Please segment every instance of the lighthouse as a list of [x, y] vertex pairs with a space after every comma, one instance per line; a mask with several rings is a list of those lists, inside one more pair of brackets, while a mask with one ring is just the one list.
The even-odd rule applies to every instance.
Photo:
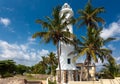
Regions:
[[[73, 61], [73, 59], [74, 55], [67, 55], [74, 50], [74, 46], [69, 44], [64, 44], [66, 43], [61, 42], [61, 53], [60, 57], [61, 71], [61, 83], [64, 84], [68, 84], [68, 81], [74, 81], [78, 80], [77, 77], [77, 71], [78, 71], [76, 67], [76, 65]], [[62, 17], [65, 13], [65, 20], [64, 18], [63, 23], [64, 21], [68, 21], [69, 22], [71, 18], [72, 18], [74, 14], [72, 9], [68, 3], [65, 3], [62, 7], [61, 11], [60, 12], [60, 17]], [[63, 31], [66, 31], [68, 29], [70, 33], [73, 33], [73, 28], [72, 24], [68, 24], [70, 25], [67, 25]], [[56, 76], [58, 77], [56, 77], [58, 82], [59, 78], [59, 66], [56, 70], [57, 72]], [[71, 38], [70, 38], [71, 40], [73, 39]]]

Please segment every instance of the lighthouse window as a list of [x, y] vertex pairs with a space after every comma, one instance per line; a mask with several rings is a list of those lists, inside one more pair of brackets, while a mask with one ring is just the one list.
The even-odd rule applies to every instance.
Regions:
[[71, 63], [71, 59], [69, 57], [67, 60], [68, 65], [69, 64]]

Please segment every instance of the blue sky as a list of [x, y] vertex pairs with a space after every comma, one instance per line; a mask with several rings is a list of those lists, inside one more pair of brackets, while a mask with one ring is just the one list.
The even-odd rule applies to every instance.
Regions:
[[[77, 17], [78, 17], [77, 9], [83, 9], [87, 1], [88, 0], [0, 0], [0, 60], [8, 59], [12, 59], [19, 63], [27, 65], [34, 65], [34, 64], [39, 62], [41, 58], [41, 56], [43, 56], [47, 54], [52, 51], [55, 52], [56, 52], [56, 50], [55, 46], [51, 43], [49, 44], [39, 43], [40, 38], [34, 39], [31, 38], [32, 34], [38, 31], [41, 31], [41, 26], [35, 23], [35, 20], [38, 19], [44, 19], [45, 16], [51, 16], [52, 8], [58, 5], [63, 5], [66, 1], [71, 6], [74, 12], [74, 16]], [[113, 55], [118, 63], [120, 63], [120, 7], [119, 9], [120, 0], [93, 0], [92, 3], [94, 7], [101, 7], [101, 6], [105, 7], [106, 12], [100, 15], [105, 19], [106, 23], [104, 27], [103, 33], [100, 35], [104, 38], [113, 37], [117, 37], [117, 40], [110, 43], [104, 46], [113, 50]], [[84, 27], [78, 30], [75, 25], [73, 29], [75, 31], [74, 32], [78, 37], [86, 33]], [[102, 63], [98, 63], [98, 65], [100, 64]], [[82, 59], [81, 57], [80, 61]]]

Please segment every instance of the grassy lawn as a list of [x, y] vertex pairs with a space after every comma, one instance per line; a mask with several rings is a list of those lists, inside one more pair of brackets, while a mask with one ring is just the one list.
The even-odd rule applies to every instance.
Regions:
[[37, 80], [35, 81], [40, 80], [45, 80], [47, 79], [43, 77], [39, 78], [36, 77], [30, 74], [26, 74], [25, 77], [25, 79], [30, 80]]

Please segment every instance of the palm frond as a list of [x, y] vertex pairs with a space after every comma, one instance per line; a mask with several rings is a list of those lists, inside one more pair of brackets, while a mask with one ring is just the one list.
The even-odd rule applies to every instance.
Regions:
[[72, 61], [73, 63], [77, 61], [76, 60], [81, 56], [74, 56]]
[[79, 56], [83, 56], [84, 55], [88, 52], [89, 48], [83, 48], [81, 52], [78, 53]]
[[81, 37], [86, 43], [88, 40], [85, 36], [81, 36]]
[[105, 39], [103, 43], [105, 44], [113, 40], [116, 40], [116, 38], [108, 38], [106, 39]]
[[61, 8], [61, 6], [58, 6], [54, 8], [53, 9], [52, 15], [54, 19], [58, 22], [59, 20], [59, 15]]
[[78, 10], [78, 14], [83, 15], [84, 15], [84, 10], [80, 9]]
[[105, 20], [100, 17], [95, 17], [94, 19], [99, 22], [100, 22], [104, 25], [105, 24]]
[[100, 8], [95, 8], [92, 13], [91, 16], [104, 12], [105, 12], [104, 7], [98, 7]]
[[46, 28], [50, 26], [50, 24], [49, 23], [39, 19], [35, 21], [37, 22], [36, 23], [40, 24], [44, 27], [42, 28]]
[[37, 32], [33, 34], [32, 37], [33, 38], [40, 37], [40, 38], [46, 34], [48, 32]]
[[91, 9], [92, 11], [92, 8], [91, 1], [93, 0], [88, 0], [88, 1], [85, 7], [85, 12], [86, 10], [89, 14]]
[[86, 22], [85, 21], [81, 22], [78, 26], [78, 28], [80, 28], [86, 24]]
[[94, 61], [97, 62], [98, 62], [98, 60], [95, 54], [95, 51], [93, 50], [91, 50], [91, 54]]

